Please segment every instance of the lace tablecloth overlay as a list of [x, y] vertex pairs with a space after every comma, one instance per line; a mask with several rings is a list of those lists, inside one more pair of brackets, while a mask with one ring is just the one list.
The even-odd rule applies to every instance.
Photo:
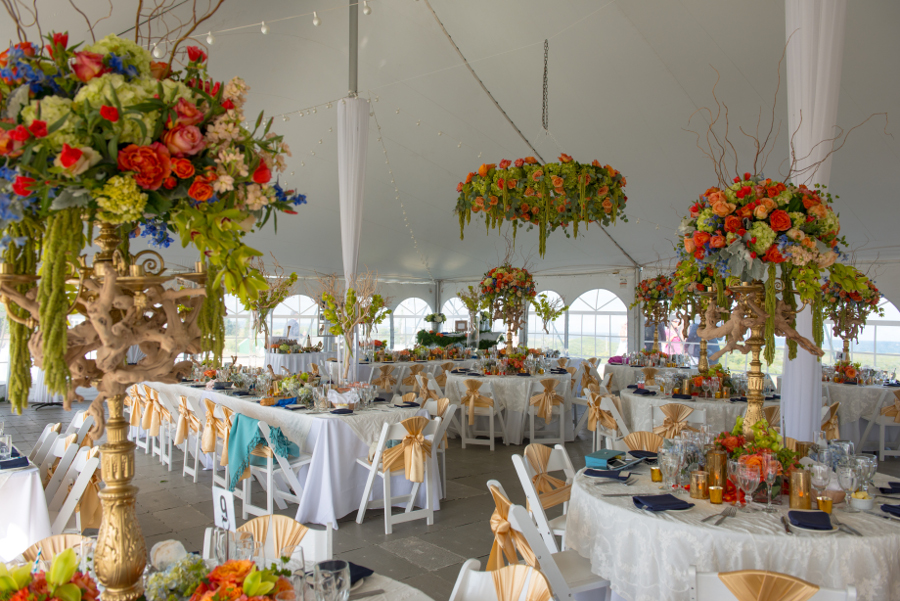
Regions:
[[[881, 408], [892, 404], [895, 398], [894, 393], [900, 388], [886, 387], [880, 385], [860, 386], [847, 384], [826, 382], [823, 386], [824, 401], [827, 406], [835, 402], [840, 402], [838, 413], [841, 437], [853, 441], [857, 447], [873, 413]], [[877, 448], [878, 428], [874, 426], [870, 433], [867, 448]], [[898, 429], [889, 427], [886, 431], [887, 442], [892, 445], [898, 435]]]
[[[460, 361], [448, 360], [439, 360], [419, 362], [367, 363], [360, 363], [358, 366], [358, 380], [365, 382], [370, 381], [370, 373], [374, 368], [379, 375], [378, 367], [382, 365], [394, 365], [393, 375], [396, 377], [402, 370], [405, 376], [408, 372], [404, 368], [413, 365], [422, 365], [424, 368], [422, 373], [430, 373], [436, 376], [441, 365], [451, 361], [454, 365], [454, 369], [461, 368], [471, 368], [474, 364], [474, 359]], [[331, 361], [330, 366], [332, 377], [337, 374], [337, 363]]]
[[304, 372], [310, 372], [310, 363], [316, 363], [324, 373], [326, 366], [326, 361], [336, 355], [332, 352], [328, 353], [323, 352], [297, 353], [286, 354], [266, 352], [264, 360], [264, 367], [271, 364], [276, 374], [281, 375], [285, 372], [280, 368], [285, 367], [293, 374]]
[[[502, 408], [506, 409], [506, 422], [510, 444], [521, 444], [526, 432], [531, 427], [527, 412], [530, 402], [530, 397], [543, 391], [540, 380], [548, 378], [559, 381], [555, 391], [569, 401], [573, 396], [570, 384], [572, 377], [568, 374], [548, 374], [527, 377], [517, 376], [495, 376], [473, 377], [486, 384], [490, 383], [494, 398]], [[452, 403], [461, 403], [460, 389], [465, 390], [464, 380], [471, 378], [464, 374], [449, 374], [444, 392]], [[536, 418], [535, 425], [536, 434], [544, 432], [547, 436], [558, 435], [559, 425], [556, 417], [548, 424], [541, 418]], [[566, 418], [566, 440], [574, 440], [574, 425], [571, 417]], [[487, 418], [478, 418], [477, 428], [486, 430]], [[499, 435], [500, 431], [498, 422], [495, 418], [495, 431]]]
[[[863, 534], [860, 538], [840, 532], [830, 535], [787, 534], [780, 518], [788, 511], [787, 498], [776, 514], [742, 512], [717, 527], [699, 520], [721, 512], [726, 505], [711, 505], [708, 501], [685, 498], [696, 505], [687, 511], [654, 514], [636, 509], [631, 497], [602, 497], [612, 493], [657, 494], [661, 492], [643, 468], [637, 482], [629, 488], [617, 485], [595, 486], [594, 480], [579, 474], [573, 486], [567, 516], [566, 544], [590, 560], [593, 572], [611, 581], [612, 590], [627, 601], [681, 601], [690, 599], [689, 567], [694, 564], [699, 572], [724, 572], [749, 569], [769, 570], [791, 575], [821, 586], [840, 589], [856, 585], [860, 601], [886, 601], [900, 598], [900, 570], [895, 569], [900, 554], [900, 525], [864, 513], [852, 514], [837, 510], [839, 520]], [[876, 475], [876, 484], [885, 485], [887, 476]]]
[[[642, 367], [632, 367], [627, 365], [611, 364], [606, 363], [602, 365], [604, 377], [608, 373], [612, 373], [612, 390], [609, 392], [616, 392], [636, 383], [638, 375], [643, 374]], [[697, 374], [697, 370], [693, 368], [656, 368], [658, 375], [667, 375], [676, 374], [680, 377], [686, 377]]]
[[[737, 417], [745, 414], [747, 407], [747, 403], [739, 402], [732, 402], [726, 399], [696, 399], [691, 401], [675, 399], [669, 396], [643, 396], [624, 390], [619, 393], [625, 423], [631, 431], [652, 431], [654, 425], [652, 421], [652, 406], [660, 406], [670, 403], [681, 403], [695, 410], [706, 410], [707, 423], [717, 432], [733, 429]], [[779, 401], [767, 401], [764, 406], [780, 405]]]

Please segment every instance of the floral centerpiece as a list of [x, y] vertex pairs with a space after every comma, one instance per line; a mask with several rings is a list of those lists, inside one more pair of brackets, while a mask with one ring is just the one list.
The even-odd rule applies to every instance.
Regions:
[[783, 488], [788, 481], [786, 477], [794, 469], [800, 469], [799, 458], [797, 453], [784, 446], [783, 437], [763, 419], [756, 422], [752, 427], [754, 435], [751, 439], [745, 436], [743, 426], [743, 417], [738, 415], [733, 430], [720, 433], [715, 440], [716, 449], [726, 451], [730, 459], [752, 466], [760, 467], [760, 473], [764, 454], [773, 454], [779, 463], [778, 475], [784, 479], [779, 485]]
[[507, 262], [500, 266], [493, 268], [485, 273], [480, 284], [481, 292], [485, 305], [493, 310], [493, 319], [503, 320], [508, 330], [507, 344], [512, 345], [513, 337], [523, 322], [526, 304], [537, 295], [534, 279], [530, 272], [524, 268], [513, 267]]
[[193, 592], [190, 601], [215, 601], [249, 599], [260, 601], [274, 599], [277, 593], [294, 590], [291, 582], [286, 578], [277, 574], [273, 569], [258, 570], [252, 560], [231, 560], [214, 568]]
[[424, 319], [425, 322], [436, 324], [440, 324], [446, 322], [446, 318], [445, 314], [441, 313], [433, 313], [425, 316]]
[[674, 294], [673, 279], [669, 276], [662, 274], [655, 277], [646, 279], [639, 282], [635, 289], [635, 299], [631, 306], [634, 307], [640, 304], [653, 304], [659, 302], [667, 302], [671, 300]]
[[269, 316], [272, 310], [286, 300], [297, 280], [296, 273], [285, 274], [278, 262], [273, 256], [273, 272], [269, 273], [261, 259], [257, 258], [252, 263], [254, 267], [266, 280], [268, 287], [260, 292], [255, 299], [251, 300], [244, 305], [245, 309], [251, 311], [253, 319], [252, 326], [254, 333], [254, 337], [261, 333], [264, 335], [265, 346], [268, 346], [269, 336]]
[[837, 383], [857, 381], [861, 368], [861, 362], [852, 362], [848, 359], [836, 361], [834, 368], [834, 381]]
[[825, 314], [833, 323], [833, 335], [843, 340], [843, 351], [845, 359], [849, 357], [849, 345], [851, 340], [857, 340], [860, 332], [871, 314], [884, 316], [884, 310], [880, 308], [881, 294], [873, 281], [854, 267], [835, 263], [829, 277], [822, 286]]
[[189, 599], [207, 576], [209, 572], [205, 562], [198, 554], [187, 554], [164, 570], [152, 574], [148, 577], [145, 592], [146, 601], [181, 601]]
[[546, 293], [542, 293], [536, 299], [532, 301], [533, 310], [535, 314], [542, 322], [543, 329], [545, 333], [549, 334], [548, 327], [549, 323], [557, 319], [565, 313], [569, 308], [562, 299], [556, 299], [549, 301]]
[[0, 598], [4, 601], [37, 601], [41, 600], [78, 601], [96, 601], [100, 595], [96, 584], [90, 575], [78, 571], [79, 559], [73, 549], [67, 549], [54, 557], [49, 571], [32, 572], [31, 565], [24, 565], [10, 569], [4, 564], [0, 563]]
[[550, 232], [562, 227], [569, 238], [568, 227], [572, 223], [572, 234], [577, 238], [579, 224], [597, 223], [605, 226], [614, 225], [618, 219], [628, 222], [624, 210], [627, 197], [624, 192], [626, 181], [623, 175], [608, 165], [603, 166], [596, 160], [589, 164], [578, 163], [566, 154], [561, 154], [558, 162], [541, 165], [533, 156], [514, 160], [503, 160], [498, 164], [482, 164], [476, 172], [472, 172], [456, 187], [459, 194], [455, 211], [459, 217], [462, 240], [465, 225], [471, 221], [472, 214], [485, 213], [486, 229], [497, 228], [507, 221], [512, 223], [514, 239], [520, 220], [530, 229], [536, 224], [540, 232], [539, 254], [543, 257], [546, 250], [546, 240]]

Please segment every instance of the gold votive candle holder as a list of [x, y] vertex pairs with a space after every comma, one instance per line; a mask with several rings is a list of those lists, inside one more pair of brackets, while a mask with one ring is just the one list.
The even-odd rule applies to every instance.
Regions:
[[718, 399], [722, 399], [723, 397], [723, 392], [721, 391], [717, 391], [715, 394], [715, 398]]
[[723, 498], [724, 490], [722, 486], [709, 486], [709, 499], [711, 504], [722, 504]]
[[651, 482], [662, 482], [662, 478], [661, 469], [656, 466], [651, 466], [650, 468]]
[[797, 460], [801, 459], [808, 456], [810, 451], [814, 445], [814, 443], [809, 441], [799, 441], [796, 443], [796, 447], [798, 455]]
[[699, 470], [691, 472], [690, 497], [697, 499], [709, 499], [709, 472]]
[[682, 390], [678, 387], [674, 387], [672, 391], [673, 395], [676, 394], [680, 394], [680, 390]]
[[795, 470], [791, 475], [789, 505], [791, 509], [805, 509], [807, 510], [811, 508], [810, 481], [810, 474], [805, 470]]
[[709, 474], [709, 487], [716, 486], [725, 488], [727, 481], [727, 467], [728, 455], [726, 451], [713, 449], [708, 451], [706, 457], [707, 463], [706, 468]]
[[826, 496], [817, 497], [817, 501], [818, 509], [827, 513], [830, 514], [832, 513], [833, 505], [833, 498]]

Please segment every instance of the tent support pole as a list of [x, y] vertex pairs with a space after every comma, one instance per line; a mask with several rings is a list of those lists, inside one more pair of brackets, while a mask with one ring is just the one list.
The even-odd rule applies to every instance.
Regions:
[[356, 97], [358, 93], [358, 0], [349, 0], [349, 96]]

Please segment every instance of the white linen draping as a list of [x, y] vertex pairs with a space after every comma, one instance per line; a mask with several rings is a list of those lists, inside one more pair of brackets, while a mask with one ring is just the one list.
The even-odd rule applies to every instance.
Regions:
[[[786, 0], [786, 37], [790, 38], [786, 56], [790, 154], [794, 163], [792, 179], [795, 184], [827, 184], [830, 178], [831, 158], [824, 158], [832, 149], [832, 144], [820, 143], [834, 136], [839, 98], [846, 15], [846, 0]], [[820, 425], [819, 409], [822, 395], [820, 371], [816, 358], [802, 349], [798, 349], [796, 360], [790, 361], [785, 353], [782, 388], [785, 434], [799, 440], [812, 441]], [[797, 332], [812, 339], [812, 317], [810, 309], [797, 315]]]
[[9, 473], [0, 472], [0, 562], [10, 562], [31, 545], [51, 534], [51, 527], [46, 499], [37, 467]]
[[338, 104], [337, 142], [338, 154], [339, 197], [342, 253], [345, 282], [352, 282], [356, 274], [362, 222], [367, 149], [368, 145], [369, 104], [364, 98], [344, 98]]

